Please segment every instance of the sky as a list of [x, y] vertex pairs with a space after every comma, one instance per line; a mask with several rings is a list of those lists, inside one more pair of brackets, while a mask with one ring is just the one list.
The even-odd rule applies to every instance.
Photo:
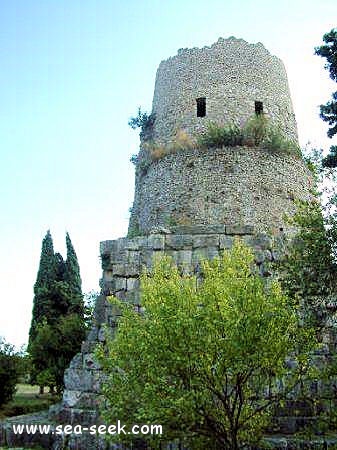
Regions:
[[214, 43], [221, 37], [235, 36], [251, 43], [262, 42], [269, 51], [282, 59], [286, 67], [302, 147], [310, 140], [311, 145], [327, 150], [335, 142], [326, 138], [327, 125], [319, 117], [319, 105], [326, 102], [337, 87], [324, 68], [324, 59], [314, 55], [314, 47], [322, 44], [322, 35], [337, 26], [337, 0], [277, 0], [165, 0], [0, 0], [0, 206], [1, 222], [0, 245], [1, 252], [0, 269], [0, 335], [16, 346], [27, 343], [33, 300], [33, 289], [38, 269], [42, 239], [50, 228], [55, 250], [65, 255], [65, 232], [69, 232], [79, 260], [84, 293], [97, 289], [100, 276], [99, 241], [125, 237], [134, 188], [134, 168], [128, 159], [138, 151], [139, 137], [127, 124], [130, 117], [136, 115], [138, 107], [150, 112], [156, 71], [160, 61], [176, 54], [179, 48], [200, 47]]

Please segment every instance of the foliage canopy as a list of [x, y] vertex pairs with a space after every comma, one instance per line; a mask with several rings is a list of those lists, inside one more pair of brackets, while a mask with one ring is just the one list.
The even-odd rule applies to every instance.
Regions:
[[[337, 28], [336, 28], [323, 35], [324, 44], [315, 48], [315, 54], [327, 59], [326, 60], [325, 68], [328, 70], [331, 79], [337, 82]], [[332, 93], [332, 99], [325, 104], [320, 106], [320, 117], [329, 124], [330, 128], [328, 130], [327, 135], [331, 138], [337, 134], [337, 91]], [[330, 149], [330, 153], [325, 160], [324, 163], [327, 167], [337, 167], [337, 146], [333, 145]]]
[[14, 350], [14, 347], [10, 344], [6, 342], [0, 337], [0, 387], [1, 385], [0, 394], [0, 406], [10, 400], [14, 394], [16, 389], [16, 385], [18, 381], [19, 373], [18, 361], [17, 360], [18, 356]]
[[[239, 449], [246, 444], [257, 442], [268, 420], [271, 410], [298, 381], [305, 370], [309, 351], [314, 345], [313, 332], [300, 326], [296, 309], [288, 297], [283, 294], [277, 282], [267, 283], [252, 271], [253, 255], [247, 247], [238, 241], [230, 252], [225, 252], [222, 258], [202, 263], [202, 283], [193, 276], [182, 276], [168, 257], [155, 262], [153, 272], [143, 274], [141, 281], [141, 297], [144, 310], [140, 315], [132, 307], [113, 300], [123, 312], [115, 337], [108, 340], [107, 348], [98, 350], [98, 357], [107, 375], [103, 391], [107, 402], [102, 413], [107, 423], [118, 418], [129, 425], [136, 423], [154, 423], [164, 425], [163, 441], [177, 440], [193, 448]], [[297, 360], [297, 367], [291, 373], [284, 362], [289, 353]], [[288, 379], [283, 388], [276, 381]]]
[[31, 382], [44, 386], [56, 387], [61, 391], [63, 384], [63, 374], [72, 357], [77, 353], [85, 336], [84, 308], [79, 267], [76, 255], [68, 233], [66, 236], [67, 256], [66, 262], [59, 253], [54, 253], [52, 237], [49, 230], [43, 240], [39, 268], [36, 282], [34, 286], [34, 298], [32, 319], [30, 331], [28, 351], [31, 357], [32, 366], [31, 375]]

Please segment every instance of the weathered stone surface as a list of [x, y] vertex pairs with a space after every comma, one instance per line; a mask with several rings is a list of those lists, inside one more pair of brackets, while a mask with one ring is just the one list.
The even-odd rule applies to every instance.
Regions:
[[180, 265], [187, 266], [191, 266], [192, 262], [192, 250], [188, 249], [186, 250], [179, 250], [175, 252], [176, 254], [176, 259], [177, 265], [182, 266]]
[[[88, 426], [99, 423], [99, 418], [98, 411], [84, 408], [71, 408], [71, 415], [70, 422], [67, 422], [73, 425], [78, 424], [87, 424]], [[86, 446], [81, 448], [77, 450], [86, 450]]]
[[177, 250], [192, 248], [193, 236], [189, 234], [171, 234], [166, 237], [166, 248]]
[[127, 291], [129, 291], [134, 290], [139, 288], [140, 282], [139, 278], [128, 278], [127, 281]]
[[116, 298], [118, 298], [120, 300], [124, 301], [126, 297], [126, 291], [122, 290], [124, 291], [119, 291], [114, 294]]
[[150, 236], [152, 234], [170, 234], [171, 232], [172, 231], [168, 228], [161, 226], [156, 226], [152, 228], [151, 228], [149, 232]]
[[81, 351], [83, 354], [93, 352], [97, 345], [97, 341], [90, 341], [86, 340], [88, 341], [83, 342], [81, 346]]
[[133, 251], [133, 250], [127, 252], [127, 257], [126, 261], [127, 263], [132, 265], [139, 266], [140, 262], [140, 252], [138, 251]]
[[139, 304], [140, 302], [140, 293], [139, 289], [137, 289], [130, 291], [126, 291], [125, 296], [125, 301], [126, 301], [131, 304]]
[[79, 369], [83, 368], [83, 357], [82, 353], [77, 353], [72, 359], [69, 367], [73, 369]]
[[107, 240], [105, 241], [101, 241], [100, 244], [100, 253], [101, 255], [106, 254], [110, 254], [115, 248], [115, 240]]
[[73, 391], [77, 390], [85, 392], [90, 392], [93, 388], [93, 380], [91, 371], [86, 370], [82, 369], [72, 369], [68, 368], [65, 372], [64, 377], [64, 381], [66, 390], [70, 390]]
[[98, 336], [98, 341], [100, 342], [104, 342], [106, 339], [105, 335], [105, 331], [104, 327], [102, 327], [99, 329]]
[[[105, 320], [105, 310], [106, 300], [105, 296], [101, 295], [99, 295], [96, 300], [95, 304], [94, 315], [95, 323], [98, 325], [102, 324]], [[114, 284], [111, 280], [111, 287]]]
[[96, 341], [98, 336], [98, 329], [95, 325], [94, 327], [92, 327], [87, 336], [87, 340], [90, 341]]
[[124, 276], [126, 275], [126, 271], [125, 264], [114, 264], [113, 267], [113, 275], [116, 276]]
[[253, 234], [254, 232], [254, 226], [252, 225], [227, 225], [226, 228], [226, 234], [231, 235], [240, 235]]
[[[236, 234], [235, 230], [230, 227], [250, 224], [256, 231], [264, 232], [270, 229], [278, 232], [281, 227], [287, 231], [293, 228], [285, 223], [284, 216], [293, 214], [295, 210], [295, 203], [284, 195], [288, 186], [293, 186], [296, 193], [295, 197], [300, 200], [307, 200], [310, 196], [311, 175], [301, 160], [290, 155], [278, 154], [255, 148], [242, 147], [215, 149], [207, 153], [203, 150], [193, 149], [166, 156], [149, 166], [145, 181], [139, 176], [136, 180], [136, 194], [134, 202], [135, 207], [130, 220], [130, 226], [134, 221], [138, 222], [142, 232], [147, 233], [149, 227], [156, 223], [165, 222], [170, 215], [182, 220], [188, 215], [191, 225], [172, 227], [172, 234], [208, 234], [219, 230], [210, 231], [207, 227], [216, 227], [220, 224], [227, 224], [227, 233]], [[193, 172], [187, 178], [188, 166], [191, 161], [195, 162]], [[213, 194], [208, 197], [205, 193], [204, 182]], [[237, 232], [243, 234], [251, 234], [252, 230], [248, 228]], [[170, 174], [173, 164], [175, 168], [175, 178]], [[179, 212], [173, 212], [177, 204], [179, 204]], [[261, 189], [261, 178], [265, 183]], [[255, 201], [253, 196], [258, 196], [259, 200]], [[201, 179], [204, 183], [200, 184]]]
[[113, 271], [111, 270], [104, 270], [103, 275], [103, 283], [107, 282], [111, 282], [113, 278]]
[[204, 225], [199, 224], [197, 225], [183, 225], [172, 227], [172, 233], [177, 234], [183, 234], [181, 235], [187, 234], [191, 235], [198, 234], [214, 234], [225, 233], [226, 231], [226, 226], [221, 224], [213, 225], [212, 224]]
[[[148, 248], [149, 249], [143, 251], [141, 257], [141, 264], [142, 268], [147, 268], [149, 269], [153, 267], [153, 264], [156, 259], [164, 255], [164, 251], [160, 250], [155, 250]], [[138, 273], [134, 274], [134, 276], [138, 276], [140, 274], [140, 270], [139, 269]]]
[[91, 353], [84, 355], [83, 360], [83, 368], [90, 370], [98, 370], [101, 368], [99, 364], [92, 353], [90, 354]]
[[126, 290], [126, 285], [127, 279], [123, 277], [116, 277], [115, 280], [115, 290], [117, 291]]
[[208, 249], [206, 248], [198, 248], [193, 251], [192, 258], [192, 265], [195, 266], [202, 261], [208, 258]]
[[[199, 234], [213, 232], [207, 227], [219, 227], [224, 224], [252, 224], [260, 230], [287, 228], [283, 221], [284, 213], [295, 212], [294, 198], [305, 199], [309, 192], [311, 175], [301, 159], [293, 155], [273, 151], [247, 147], [200, 149], [187, 145], [183, 152], [172, 153], [149, 164], [145, 170], [137, 170], [135, 195], [130, 222], [130, 229], [139, 229], [145, 233], [170, 223], [171, 232], [181, 234]], [[210, 119], [221, 125], [234, 122], [241, 127], [255, 112], [256, 102], [263, 102], [263, 112], [284, 135], [297, 142], [297, 130], [284, 66], [279, 59], [273, 56], [260, 44], [250, 44], [240, 39], [230, 38], [201, 49], [185, 49], [160, 64], [157, 74], [152, 113], [156, 116], [149, 133], [142, 134], [141, 138], [158, 140], [165, 148], [174, 142], [177, 130], [181, 129], [191, 136], [204, 131]], [[202, 96], [211, 107], [206, 107], [206, 117], [198, 117], [196, 100]], [[142, 144], [138, 159], [142, 162], [149, 162], [148, 154]], [[247, 89], [254, 79], [254, 89]], [[215, 233], [221, 233], [225, 230], [218, 229]]]
[[254, 251], [254, 259], [257, 264], [262, 264], [264, 262], [265, 258], [265, 254], [262, 250], [258, 249]]
[[[229, 121], [233, 121], [237, 124], [244, 123], [254, 112], [254, 101], [258, 98], [263, 99], [268, 106], [268, 113], [289, 139], [297, 139], [296, 123], [291, 102], [285, 69], [281, 61], [270, 53], [261, 43], [251, 44], [242, 39], [231, 37], [227, 39], [221, 38], [210, 46], [179, 49], [177, 54], [161, 62], [157, 72], [153, 101], [153, 112], [157, 115], [153, 127], [153, 139], [160, 138], [160, 142], [170, 142], [175, 135], [176, 130], [182, 127], [186, 131], [191, 134], [198, 130], [203, 130], [208, 120], [223, 123], [224, 117]], [[211, 100], [211, 106], [206, 112], [206, 117], [198, 117], [196, 113], [196, 98], [206, 96], [207, 101]]]
[[234, 241], [234, 236], [220, 235], [219, 240], [219, 248], [228, 250], [232, 248]]
[[[121, 300], [134, 304], [135, 311], [142, 312], [139, 277], [144, 268], [152, 270], [154, 257], [170, 254], [183, 273], [195, 273], [198, 283], [202, 283], [201, 260], [214, 258], [225, 249], [230, 249], [236, 236], [252, 246], [255, 252], [255, 270], [265, 276], [271, 275], [270, 262], [278, 257], [276, 241], [262, 233], [272, 229], [274, 234], [288, 227], [284, 223], [284, 215], [294, 213], [294, 198], [305, 199], [310, 197], [311, 175], [302, 160], [293, 155], [250, 147], [200, 149], [189, 146], [186, 150], [165, 156], [143, 170], [137, 167], [135, 199], [130, 220], [130, 229], [145, 234], [134, 238], [125, 238], [102, 242], [100, 248], [103, 271], [102, 289], [104, 295], [113, 294]], [[171, 143], [173, 130], [181, 128], [188, 132], [203, 131], [208, 120], [214, 120], [222, 124], [223, 118], [241, 125], [254, 113], [254, 102], [263, 100], [265, 113], [290, 137], [296, 140], [297, 134], [286, 77], [282, 63], [267, 52], [261, 44], [249, 45], [244, 41], [231, 38], [227, 40], [220, 40], [209, 48], [182, 50], [174, 57], [162, 63], [158, 71], [153, 107], [156, 118], [150, 134], [164, 144]], [[60, 420], [70, 423], [92, 424], [98, 421], [96, 400], [100, 396], [103, 375], [92, 354], [98, 342], [105, 343], [104, 321], [108, 324], [113, 335], [118, 324], [118, 316], [103, 295], [96, 305], [95, 318], [96, 326], [89, 334], [88, 339], [82, 346], [83, 354], [75, 357], [65, 375], [66, 388], [62, 406], [57, 413]], [[278, 429], [288, 433], [297, 430], [306, 423], [307, 411], [303, 405], [299, 414], [291, 412], [290, 402], [280, 414]], [[104, 448], [102, 441], [96, 437], [71, 436], [66, 448], [79, 450]], [[212, 107], [207, 109], [207, 120], [195, 115], [196, 99], [203, 95]], [[273, 442], [274, 450], [302, 448], [277, 436]], [[329, 352], [314, 355], [314, 360], [320, 368]], [[323, 392], [325, 387], [318, 383], [310, 388], [312, 392]], [[337, 338], [326, 332], [325, 342], [331, 344]], [[255, 77], [254, 90], [246, 89]], [[146, 156], [142, 146], [139, 158]], [[306, 442], [303, 448], [312, 448]]]
[[121, 277], [125, 277], [130, 276], [130, 277], [139, 275], [140, 268], [138, 264], [131, 264], [125, 263], [123, 264], [117, 264], [113, 265], [113, 274], [118, 276]]
[[193, 248], [208, 247], [217, 247], [219, 244], [219, 236], [215, 234], [213, 235], [194, 235], [193, 238]]
[[159, 234], [150, 234], [148, 237], [148, 247], [153, 250], [163, 250], [165, 246], [165, 238], [163, 235]]
[[246, 236], [243, 238], [245, 243], [250, 246], [254, 248], [258, 248], [262, 250], [268, 250], [272, 249], [273, 245], [273, 243], [272, 238], [268, 235], [264, 233], [259, 233], [251, 236]]
[[75, 407], [77, 404], [82, 394], [82, 391], [78, 390], [72, 390], [68, 389], [64, 391], [62, 402], [63, 402], [64, 407], [69, 408]]
[[147, 237], [145, 236], [138, 236], [131, 239], [127, 239], [125, 243], [125, 249], [128, 250], [138, 250], [146, 245], [147, 241]]

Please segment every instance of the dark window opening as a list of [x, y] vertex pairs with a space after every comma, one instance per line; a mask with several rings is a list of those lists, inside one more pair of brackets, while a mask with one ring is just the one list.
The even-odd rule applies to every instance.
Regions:
[[256, 115], [261, 115], [263, 112], [263, 103], [260, 101], [255, 101], [255, 111]]
[[205, 117], [206, 115], [206, 98], [204, 97], [200, 98], [198, 98], [196, 99], [197, 105], [197, 117]]

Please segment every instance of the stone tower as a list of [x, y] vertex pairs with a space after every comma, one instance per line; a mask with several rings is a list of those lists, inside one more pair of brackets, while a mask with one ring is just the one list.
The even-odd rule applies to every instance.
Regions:
[[169, 227], [173, 225], [203, 225], [244, 224], [254, 226], [256, 230], [273, 232], [288, 228], [284, 222], [284, 215], [293, 213], [295, 199], [306, 198], [310, 185], [310, 175], [302, 160], [295, 156], [273, 151], [242, 147], [200, 150], [193, 148], [186, 149], [156, 160], [144, 168], [147, 141], [151, 141], [164, 148], [172, 144], [178, 129], [192, 137], [202, 132], [210, 121], [220, 124], [235, 124], [241, 128], [251, 116], [262, 114], [268, 118], [270, 123], [287, 139], [297, 142], [297, 131], [284, 64], [276, 57], [271, 55], [261, 43], [249, 44], [240, 38], [220, 39], [210, 47], [179, 50], [177, 55], [161, 63], [157, 71], [152, 112], [153, 122], [146, 132], [141, 134], [142, 139], [136, 174], [135, 195], [129, 230], [130, 235], [148, 233], [155, 227]]
[[[144, 267], [151, 267], [154, 254], [169, 254], [184, 272], [197, 273], [201, 259], [214, 257], [232, 246], [235, 237], [239, 236], [255, 250], [257, 264], [261, 274], [266, 276], [270, 273], [269, 265], [277, 256], [275, 241], [287, 228], [283, 214], [295, 212], [295, 199], [308, 199], [311, 179], [305, 164], [298, 156], [249, 147], [201, 149], [192, 148], [167, 155], [149, 164], [145, 169], [137, 165], [135, 195], [129, 230], [138, 231], [132, 236], [101, 242], [100, 249], [103, 273], [101, 281], [101, 294], [96, 303], [94, 325], [82, 347], [82, 352], [75, 356], [65, 374], [65, 389], [61, 407], [51, 411], [51, 417], [59, 422], [75, 424], [92, 424], [98, 420], [97, 405], [100, 395], [102, 375], [93, 353], [97, 343], [105, 341], [105, 324], [114, 330], [118, 322], [118, 313], [106, 299], [110, 294], [130, 303], [138, 310], [141, 306], [139, 277]], [[234, 122], [241, 126], [251, 115], [265, 113], [291, 140], [297, 140], [297, 131], [284, 66], [279, 59], [269, 54], [262, 44], [251, 45], [240, 39], [221, 39], [209, 48], [180, 50], [177, 55], [161, 63], [158, 69], [153, 104], [154, 121], [148, 135], [142, 134], [140, 157], [145, 150], [144, 144], [149, 138], [168, 146], [178, 128], [191, 134], [203, 130], [208, 119], [219, 123]], [[87, 437], [83, 436], [71, 436], [72, 448], [91, 448], [88, 439], [95, 440], [95, 436]]]
[[187, 49], [179, 49], [177, 55], [161, 62], [157, 71], [152, 110], [156, 117], [154, 125], [154, 138], [162, 142], [168, 142], [173, 136], [176, 129], [183, 129], [192, 133], [204, 129], [205, 119], [221, 123], [235, 123], [242, 126], [255, 112], [264, 112], [280, 127], [289, 138], [297, 140], [297, 128], [290, 96], [286, 72], [282, 61], [268, 52], [261, 43], [255, 44], [250, 44], [243, 40], [231, 37], [225, 40], [221, 38], [210, 47]]

